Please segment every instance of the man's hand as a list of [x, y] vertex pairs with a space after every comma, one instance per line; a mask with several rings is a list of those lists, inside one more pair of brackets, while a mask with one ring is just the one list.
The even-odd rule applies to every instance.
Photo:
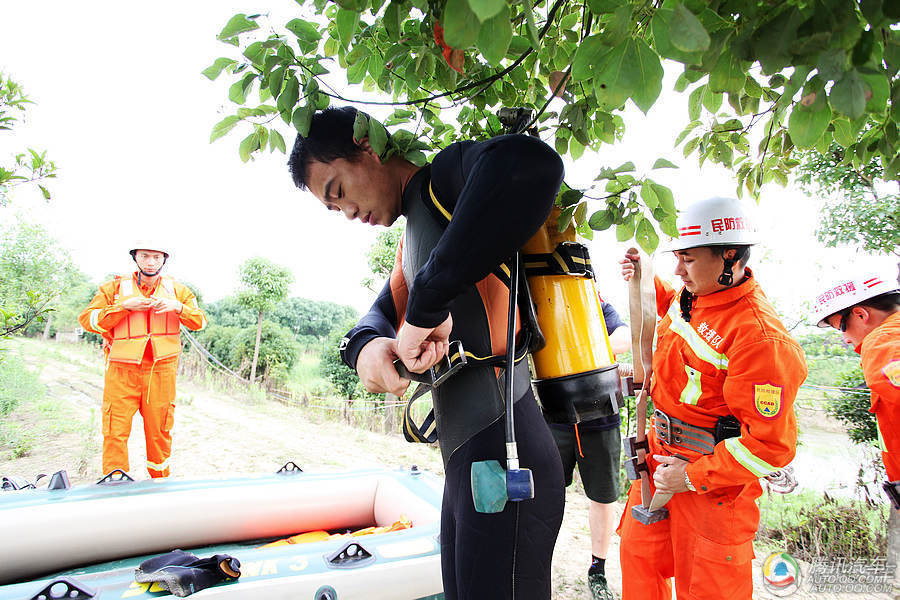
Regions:
[[140, 297], [132, 297], [122, 301], [122, 307], [130, 311], [141, 311], [151, 309], [153, 302], [150, 298]]
[[632, 254], [626, 253], [623, 259], [619, 261], [623, 278], [627, 282], [632, 278], [635, 272], [635, 263], [640, 261], [640, 254]]
[[655, 470], [653, 476], [656, 489], [662, 492], [673, 493], [678, 493], [688, 491], [685, 481], [685, 473], [688, 462], [674, 456], [660, 455], [654, 455], [653, 457], [659, 464]]
[[183, 304], [176, 299], [166, 298], [159, 298], [151, 296], [152, 303], [150, 305], [155, 314], [160, 314], [172, 312], [180, 315], [183, 310]]
[[361, 381], [366, 389], [372, 393], [383, 393], [388, 392], [401, 397], [409, 385], [410, 381], [400, 377], [393, 365], [393, 361], [397, 358], [396, 347], [396, 340], [385, 337], [379, 337], [373, 339], [366, 344], [359, 353], [357, 358], [356, 369]]
[[449, 353], [449, 338], [452, 328], [452, 318], [449, 314], [447, 319], [435, 328], [421, 328], [405, 322], [401, 328], [397, 338], [397, 353], [409, 371], [416, 373], [423, 373]]

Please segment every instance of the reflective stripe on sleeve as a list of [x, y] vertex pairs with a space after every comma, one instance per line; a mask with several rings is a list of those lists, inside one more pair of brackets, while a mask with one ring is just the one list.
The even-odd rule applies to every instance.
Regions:
[[694, 369], [686, 365], [685, 368], [688, 378], [687, 382], [680, 396], [680, 401], [685, 404], [693, 405], [697, 405], [699, 399], [702, 393], [700, 373]]
[[168, 468], [169, 464], [169, 457], [161, 463], [155, 463], [149, 460], [146, 461], [147, 468], [156, 471], [163, 471]]
[[714, 350], [688, 322], [684, 321], [680, 313], [678, 302], [676, 301], [671, 306], [668, 313], [671, 319], [671, 324], [670, 329], [675, 333], [684, 339], [687, 344], [701, 360], [707, 362], [719, 370], [726, 370], [728, 367], [728, 359], [725, 355]]
[[743, 445], [738, 437], [725, 439], [725, 446], [735, 460], [752, 473], [758, 477], [763, 477], [780, 469], [771, 465], [753, 454]]
[[89, 321], [90, 327], [97, 332], [106, 334], [107, 330], [106, 330], [99, 326], [98, 322], [100, 314], [103, 309], [94, 309], [90, 312]]

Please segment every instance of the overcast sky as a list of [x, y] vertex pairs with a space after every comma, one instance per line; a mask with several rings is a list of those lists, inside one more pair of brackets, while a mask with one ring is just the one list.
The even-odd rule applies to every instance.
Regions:
[[[214, 38], [233, 13], [269, 12], [279, 25], [298, 11], [294, 0], [157, 2], [141, 4], [105, 1], [88, 3], [32, 0], [5, 4], [0, 13], [0, 70], [22, 84], [34, 103], [14, 134], [0, 134], [0, 162], [8, 164], [10, 154], [27, 146], [46, 150], [59, 167], [59, 178], [49, 184], [55, 199], [48, 205], [32, 190], [16, 190], [11, 209], [0, 210], [0, 219], [9, 219], [13, 209], [44, 225], [65, 245], [80, 268], [98, 281], [109, 272], [132, 269], [126, 251], [134, 239], [157, 236], [174, 251], [168, 272], [198, 287], [209, 301], [231, 294], [237, 286], [238, 265], [256, 254], [290, 267], [296, 278], [291, 295], [346, 303], [363, 310], [374, 296], [359, 283], [368, 273], [364, 254], [374, 238], [376, 229], [330, 215], [312, 196], [295, 190], [286, 170], [286, 155], [266, 153], [247, 165], [239, 161], [236, 147], [243, 135], [231, 135], [214, 143], [208, 143], [211, 126], [233, 110], [221, 82], [211, 83], [199, 72], [229, 50]], [[813, 238], [818, 205], [795, 188], [765, 187], [759, 213], [766, 243], [754, 253], [758, 277], [781, 310], [799, 316], [801, 302], [836, 271], [869, 261], [890, 272], [896, 260], [858, 256], [854, 249], [825, 250]], [[734, 195], [733, 175], [723, 169], [707, 166], [701, 171], [672, 144], [687, 119], [686, 96], [670, 92], [677, 69], [668, 68], [662, 98], [646, 117], [629, 104], [626, 141], [597, 155], [587, 154], [575, 165], [567, 161], [567, 182], [575, 187], [587, 185], [599, 168], [633, 160], [644, 174], [657, 157], [668, 157], [683, 168], [656, 172], [653, 178], [672, 187], [679, 205], [711, 195]], [[625, 247], [607, 230], [591, 246], [601, 292], [625, 310], [625, 290], [617, 275], [616, 261]], [[671, 273], [672, 261], [664, 255], [657, 260], [660, 273]], [[295, 136], [282, 124], [282, 131], [289, 145]]]

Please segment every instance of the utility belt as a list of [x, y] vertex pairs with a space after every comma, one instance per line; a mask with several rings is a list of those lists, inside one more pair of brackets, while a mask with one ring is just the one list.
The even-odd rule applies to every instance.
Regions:
[[900, 510], [900, 480], [896, 481], [886, 482], [882, 486], [892, 505], [895, 510]]
[[[694, 425], [668, 415], [659, 409], [655, 409], [653, 423], [657, 438], [671, 448], [689, 450], [705, 455], [712, 454], [716, 445], [726, 439], [740, 436], [741, 429], [739, 421], [732, 415], [718, 417], [715, 427], [709, 428]], [[629, 480], [639, 480], [641, 471], [649, 471], [645, 462], [638, 463], [636, 459], [638, 449], [649, 453], [648, 441], [637, 442], [634, 435], [623, 440], [626, 474]]]
[[732, 415], [723, 416], [718, 418], [715, 427], [709, 428], [694, 425], [668, 415], [657, 408], [654, 412], [653, 424], [658, 439], [670, 446], [694, 451], [703, 454], [712, 454], [717, 443], [729, 438], [740, 436], [740, 422]]

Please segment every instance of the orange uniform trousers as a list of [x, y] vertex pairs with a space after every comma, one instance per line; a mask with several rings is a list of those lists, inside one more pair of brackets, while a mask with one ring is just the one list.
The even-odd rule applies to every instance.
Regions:
[[[754, 500], [762, 493], [758, 481], [747, 485], [716, 489], [704, 494], [685, 492], [675, 494], [667, 504], [670, 518], [650, 525], [641, 524], [631, 516], [631, 507], [641, 504], [641, 485], [639, 479], [631, 485], [626, 506], [617, 531], [621, 537], [620, 556], [623, 587], [622, 600], [672, 600], [671, 577], [675, 578], [676, 593], [679, 600], [751, 600], [753, 591], [752, 578], [753, 540], [759, 513]], [[660, 454], [660, 448], [651, 444], [651, 455], [647, 457], [652, 489], [653, 483], [652, 474], [658, 464], [652, 457], [653, 451]]]
[[129, 472], [128, 442], [135, 413], [139, 412], [143, 418], [148, 472], [151, 478], [168, 477], [172, 440], [171, 431], [174, 421], [176, 371], [179, 357], [154, 362], [145, 358], [141, 365], [114, 362], [110, 361], [106, 370], [102, 409], [103, 451], [102, 461], [104, 474], [118, 468]]

